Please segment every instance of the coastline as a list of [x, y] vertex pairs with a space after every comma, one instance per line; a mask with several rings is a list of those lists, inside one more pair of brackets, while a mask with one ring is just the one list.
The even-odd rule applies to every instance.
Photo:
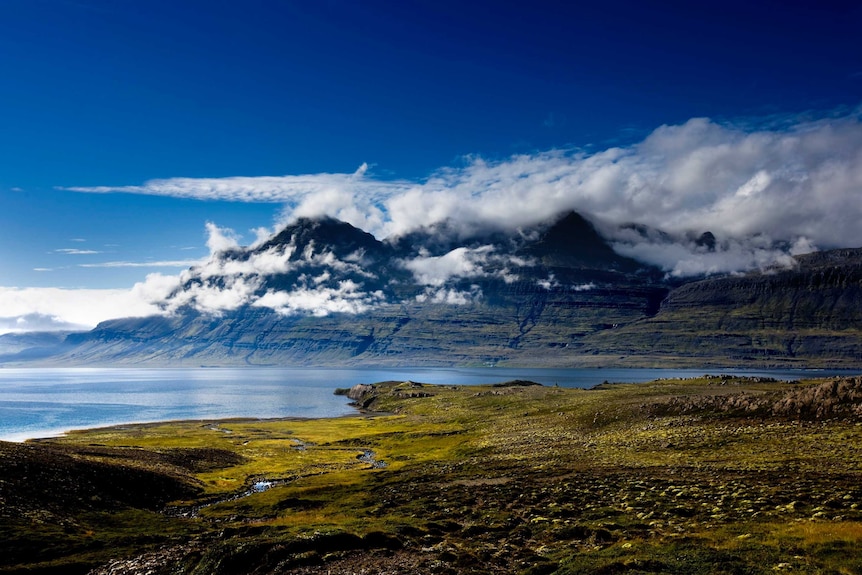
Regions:
[[455, 383], [461, 385], [479, 385], [514, 379], [530, 380], [552, 386], [588, 388], [605, 382], [635, 383], [670, 377], [697, 377], [707, 373], [721, 373], [794, 379], [830, 376], [853, 376], [862, 370], [779, 370], [661, 369], [604, 369], [458, 368], [418, 368], [393, 370], [274, 368], [208, 368], [168, 369], [87, 368], [0, 370], [0, 408], [4, 415], [0, 423], [0, 440], [16, 442], [59, 437], [75, 431], [127, 425], [156, 424], [173, 421], [199, 421], [241, 419], [320, 418], [350, 415], [357, 409], [333, 394], [337, 388], [348, 389], [357, 383], [418, 380], [430, 383]]

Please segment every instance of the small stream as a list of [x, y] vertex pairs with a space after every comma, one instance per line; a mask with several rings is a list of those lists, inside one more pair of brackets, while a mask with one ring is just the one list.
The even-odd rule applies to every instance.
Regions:
[[377, 460], [375, 453], [371, 450], [364, 450], [363, 453], [357, 456], [358, 460], [371, 465], [371, 469], [379, 469], [384, 468], [387, 466], [386, 462], [381, 460]]
[[[198, 517], [201, 510], [223, 503], [239, 500], [297, 480], [303, 476], [293, 476], [295, 477], [269, 479], [265, 477], [257, 478], [248, 488], [230, 495], [219, 497], [205, 502], [190, 506], [167, 507], [163, 513], [171, 516], [180, 517]], [[387, 466], [386, 462], [377, 459], [374, 451], [366, 449], [355, 458], [359, 461], [369, 465], [371, 469], [381, 469]], [[307, 444], [297, 439], [292, 439], [295, 445], [291, 446], [293, 449], [305, 451]]]

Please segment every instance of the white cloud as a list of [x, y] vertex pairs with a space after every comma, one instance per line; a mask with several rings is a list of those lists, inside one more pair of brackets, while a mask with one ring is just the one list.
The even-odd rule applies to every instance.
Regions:
[[463, 247], [457, 248], [442, 256], [436, 256], [420, 257], [404, 262], [404, 266], [412, 272], [417, 282], [424, 285], [435, 286], [441, 286], [452, 278], [468, 278], [486, 275], [481, 264], [486, 260], [486, 256], [494, 249], [491, 245], [473, 249]]
[[55, 253], [59, 253], [69, 255], [88, 255], [99, 254], [103, 252], [93, 250], [85, 249], [67, 248], [53, 250]]
[[512, 283], [518, 280], [519, 276], [511, 271], [508, 266], [523, 266], [529, 264], [527, 260], [505, 254], [496, 254], [494, 246], [486, 245], [474, 248], [462, 247], [456, 248], [441, 256], [420, 255], [410, 260], [401, 261], [401, 265], [413, 273], [414, 279], [418, 284], [438, 287], [442, 286], [451, 280], [456, 280], [486, 277], [495, 277], [502, 280], [506, 283]]
[[239, 247], [239, 242], [238, 235], [232, 229], [226, 228], [221, 228], [212, 222], [206, 222], [206, 230], [208, 234], [208, 238], [206, 244], [209, 249], [211, 254], [231, 250]]
[[470, 291], [439, 287], [427, 287], [424, 293], [417, 295], [415, 299], [419, 303], [429, 303], [453, 305], [465, 305], [476, 302], [482, 299], [483, 295], [481, 290], [478, 286], [472, 285]]
[[[764, 259], [785, 255], [785, 250], [771, 251], [748, 239], [756, 234], [790, 246], [805, 238], [808, 244], [823, 247], [862, 246], [862, 201], [862, 125], [858, 111], [849, 115], [785, 123], [780, 127], [741, 127], [697, 117], [679, 125], [660, 126], [640, 143], [598, 151], [556, 150], [514, 156], [496, 163], [472, 156], [464, 167], [442, 169], [422, 181], [388, 181], [375, 178], [364, 164], [354, 174], [316, 174], [295, 176], [207, 179], [177, 178], [151, 181], [139, 186], [66, 189], [94, 193], [121, 192], [236, 201], [285, 203], [285, 220], [306, 216], [332, 215], [383, 238], [448, 220], [453, 228], [467, 233], [482, 227], [515, 229], [527, 227], [567, 210], [578, 210], [608, 231], [611, 225], [636, 222], [667, 231], [676, 237], [711, 230], [723, 243], [700, 263], [691, 261], [699, 253], [681, 240], [674, 249], [661, 243], [627, 246], [624, 236], [613, 237], [624, 252], [661, 265], [674, 273], [697, 269], [731, 270], [733, 265], [756, 266]], [[434, 282], [437, 270], [418, 270]], [[457, 263], [443, 261], [426, 267]]]
[[177, 290], [181, 286], [182, 276], [166, 275], [159, 273], [152, 273], [147, 275], [145, 281], [136, 283], [131, 290], [134, 298], [152, 305], [157, 305], [165, 303], [170, 295]]
[[219, 315], [226, 311], [231, 311], [248, 304], [253, 301], [255, 292], [260, 286], [260, 280], [256, 278], [237, 277], [233, 278], [227, 276], [224, 280], [224, 285], [203, 285], [195, 283], [171, 295], [167, 302], [167, 310], [172, 311], [184, 306], [190, 306], [201, 312], [215, 315]]
[[[15, 288], [11, 287], [0, 287], [0, 317], [6, 318], [7, 332], [9, 318], [22, 318], [25, 323], [28, 317], [40, 316], [52, 318], [57, 329], [68, 329], [68, 324], [91, 328], [105, 320], [123, 317], [141, 317], [160, 313], [159, 307], [143, 298], [133, 290], [111, 289]], [[46, 325], [40, 325], [38, 329], [45, 329]]]
[[360, 285], [349, 280], [339, 282], [338, 288], [316, 287], [302, 287], [289, 291], [269, 291], [264, 295], [256, 300], [252, 305], [256, 307], [265, 307], [273, 310], [283, 315], [308, 314], [316, 316], [324, 316], [334, 313], [361, 313], [385, 302], [385, 297], [381, 292], [377, 291], [371, 293], [363, 291]]
[[561, 284], [557, 281], [554, 274], [550, 273], [548, 278], [539, 280], [536, 282], [539, 286], [548, 291], [559, 288]]
[[86, 268], [142, 268], [165, 267], [187, 268], [201, 263], [201, 260], [164, 260], [160, 261], [147, 261], [141, 262], [119, 261], [113, 261], [97, 263], [78, 264], [77, 267]]
[[[622, 254], [643, 261], [648, 261], [657, 265], [668, 271], [670, 276], [681, 277], [757, 269], [763, 270], [776, 267], [791, 267], [795, 263], [789, 251], [773, 248], [773, 242], [766, 236], [757, 236], [744, 241], [732, 240], [725, 241], [715, 252], [706, 251], [697, 247], [693, 243], [679, 242], [668, 242], [616, 243], [615, 250]], [[808, 243], [802, 243], [802, 247], [813, 247]]]
[[76, 324], [65, 321], [60, 317], [41, 314], [39, 313], [29, 313], [24, 315], [8, 317], [0, 317], [0, 334], [42, 331], [46, 332], [59, 331], [84, 331], [90, 329], [91, 326]]
[[[175, 276], [150, 274], [145, 282], [137, 284], [133, 290], [138, 297], [159, 306], [161, 313], [172, 314], [187, 306], [204, 313], [219, 315], [246, 305], [269, 308], [285, 315], [304, 313], [320, 316], [338, 312], [358, 313], [386, 301], [381, 293], [364, 291], [362, 285], [350, 280], [341, 281], [334, 288], [331, 284], [332, 277], [330, 270], [350, 273], [363, 277], [374, 277], [363, 268], [363, 253], [357, 252], [340, 259], [326, 249], [318, 250], [312, 241], [305, 246], [301, 254], [296, 253], [297, 247], [292, 241], [285, 245], [272, 246], [265, 250], [249, 250], [242, 253], [226, 253], [236, 247], [235, 233], [208, 222], [210, 257]], [[269, 290], [261, 296], [264, 278], [275, 275], [299, 273], [292, 285], [281, 291]]]
[[253, 248], [258, 247], [262, 245], [272, 237], [275, 232], [267, 227], [262, 226], [250, 230], [254, 233], [256, 240], [248, 247]]

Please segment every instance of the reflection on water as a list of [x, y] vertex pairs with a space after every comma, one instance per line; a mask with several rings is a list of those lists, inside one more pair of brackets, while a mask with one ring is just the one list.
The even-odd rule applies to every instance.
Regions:
[[[67, 430], [124, 423], [184, 419], [215, 419], [233, 417], [275, 418], [280, 417], [330, 417], [354, 412], [345, 398], [333, 395], [334, 388], [388, 380], [471, 385], [518, 379], [532, 380], [547, 385], [586, 388], [604, 382], [641, 382], [666, 377], [689, 377], [704, 374], [706, 370], [640, 369], [410, 368], [374, 369], [271, 368], [218, 368], [148, 369], [71, 368], [37, 369], [0, 369], [0, 439], [14, 440], [55, 435]], [[772, 370], [719, 370], [725, 373], [795, 379], [805, 376], [841, 373], [832, 371]]]

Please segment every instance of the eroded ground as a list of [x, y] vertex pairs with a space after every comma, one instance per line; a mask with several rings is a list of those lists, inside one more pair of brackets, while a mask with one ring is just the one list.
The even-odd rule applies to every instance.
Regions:
[[357, 389], [353, 395], [370, 411], [364, 416], [319, 420], [187, 422], [93, 430], [46, 441], [0, 445], [0, 572], [125, 574], [428, 573], [862, 573], [862, 378], [796, 383], [713, 377], [576, 390], [511, 383], [504, 386], [462, 387], [393, 382]]

